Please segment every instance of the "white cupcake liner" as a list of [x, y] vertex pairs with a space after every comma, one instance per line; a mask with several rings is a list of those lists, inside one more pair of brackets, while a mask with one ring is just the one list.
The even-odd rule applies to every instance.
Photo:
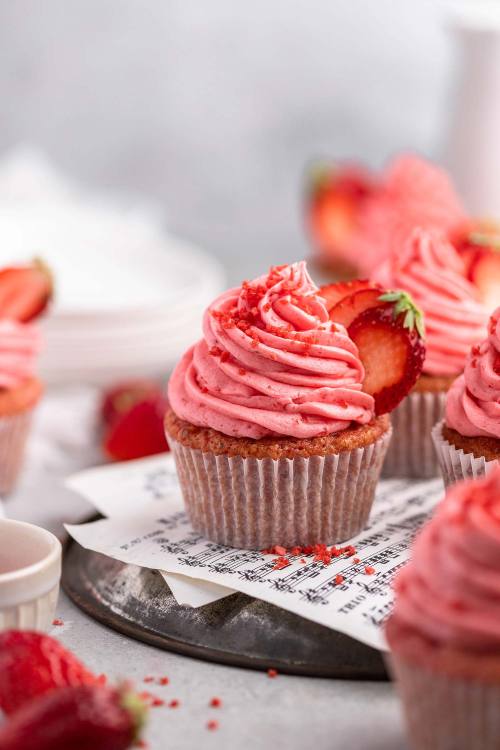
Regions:
[[445, 485], [446, 486], [465, 479], [472, 479], [483, 477], [495, 467], [500, 465], [500, 460], [493, 460], [489, 461], [482, 457], [476, 457], [471, 453], [465, 453], [463, 449], [458, 449], [443, 437], [442, 432], [444, 421], [442, 420], [434, 426], [432, 433], [432, 437]]
[[23, 464], [26, 444], [30, 429], [34, 408], [27, 410], [11, 416], [0, 417], [0, 497], [10, 494], [15, 486]]
[[439, 475], [439, 466], [432, 442], [431, 433], [433, 427], [444, 415], [446, 392], [413, 392], [406, 397], [391, 414], [391, 421], [393, 429], [393, 437], [389, 447], [383, 467], [382, 476], [387, 477], [432, 478]]
[[500, 746], [500, 683], [481, 682], [440, 673], [406, 661], [393, 653], [391, 659], [391, 668], [396, 678], [400, 695], [402, 699], [411, 747], [415, 750], [498, 750]]
[[265, 549], [277, 544], [288, 547], [318, 543], [332, 544], [350, 539], [362, 530], [367, 524], [383, 461], [391, 435], [391, 428], [376, 441], [367, 447], [332, 455], [278, 460], [235, 457], [206, 453], [185, 446], [168, 436], [168, 440], [174, 456], [185, 503], [193, 528], [208, 539], [224, 545], [248, 549]]

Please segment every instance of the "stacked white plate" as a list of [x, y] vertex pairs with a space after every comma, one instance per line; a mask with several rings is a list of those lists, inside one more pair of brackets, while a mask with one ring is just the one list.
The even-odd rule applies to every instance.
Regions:
[[211, 257], [189, 244], [165, 234], [154, 216], [144, 211], [118, 208], [115, 204], [85, 197], [71, 189], [39, 160], [24, 156], [0, 170], [0, 264], [41, 256], [50, 266], [55, 276], [56, 292], [52, 311], [42, 324], [45, 336], [45, 350], [41, 360], [40, 374], [47, 383], [82, 382], [106, 384], [130, 377], [149, 376], [166, 376], [186, 348], [200, 336], [202, 314], [205, 307], [223, 287], [223, 275], [219, 266]]

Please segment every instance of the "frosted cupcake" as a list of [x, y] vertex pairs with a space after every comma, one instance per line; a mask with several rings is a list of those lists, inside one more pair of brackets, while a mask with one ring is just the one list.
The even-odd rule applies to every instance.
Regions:
[[[363, 389], [365, 369], [357, 347], [343, 326], [331, 322], [324, 301], [308, 274], [304, 262], [272, 269], [267, 275], [223, 294], [205, 311], [202, 339], [186, 353], [170, 378], [168, 393], [170, 408], [165, 421], [168, 440], [174, 455], [186, 506], [194, 528], [215, 542], [247, 548], [265, 548], [279, 543], [287, 546], [344, 541], [357, 533], [366, 525], [391, 432], [388, 415], [377, 413], [377, 394]], [[392, 328], [400, 330], [390, 311], [383, 309], [390, 347]], [[423, 360], [422, 345], [417, 333], [413, 333], [411, 356]], [[398, 394], [401, 399], [412, 385], [411, 381]], [[369, 320], [361, 330], [371, 331]]]
[[29, 434], [33, 412], [42, 394], [42, 385], [36, 375], [36, 365], [41, 343], [38, 330], [32, 322], [45, 312], [53, 294], [53, 280], [50, 272], [43, 262], [36, 260], [31, 264], [0, 268], [0, 496], [5, 496], [13, 490], [23, 463], [26, 443]]
[[415, 229], [400, 255], [394, 257], [381, 268], [374, 278], [383, 285], [408, 291], [424, 315], [426, 335], [426, 356], [422, 373], [410, 394], [393, 413], [392, 420], [394, 435], [384, 466], [384, 475], [427, 478], [438, 474], [439, 469], [431, 438], [432, 427], [443, 418], [446, 394], [454, 380], [463, 370], [467, 354], [472, 346], [483, 339], [486, 331], [487, 311], [477, 300], [477, 292], [471, 283], [465, 279], [463, 263], [455, 249], [439, 235], [420, 229]]
[[467, 359], [464, 374], [455, 381], [447, 394], [444, 420], [439, 422], [433, 429], [433, 439], [444, 480], [447, 485], [457, 480], [482, 476], [500, 463], [500, 306], [490, 317], [487, 339], [472, 348]]
[[388, 620], [386, 633], [391, 652], [392, 667], [403, 702], [411, 747], [415, 750], [497, 750], [500, 742], [500, 468], [496, 467], [486, 478], [456, 484], [451, 488], [433, 518], [416, 538], [410, 561], [396, 579], [396, 599], [393, 614]]
[[29, 434], [33, 412], [42, 394], [42, 386], [35, 374], [36, 361], [40, 348], [40, 337], [36, 328], [31, 324], [25, 324], [10, 320], [0, 320], [0, 496], [7, 495], [13, 490], [23, 463], [26, 442]]

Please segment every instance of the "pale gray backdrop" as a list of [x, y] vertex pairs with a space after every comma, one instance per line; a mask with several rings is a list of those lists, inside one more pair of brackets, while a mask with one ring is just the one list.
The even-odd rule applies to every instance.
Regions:
[[300, 214], [300, 179], [304, 164], [311, 155], [358, 156], [377, 166], [393, 151], [409, 146], [433, 157], [441, 154], [453, 74], [453, 45], [444, 28], [446, 0], [182, 0], [0, 0], [0, 153], [20, 141], [41, 145], [61, 166], [89, 184], [138, 191], [159, 199], [172, 229], [201, 243], [224, 261], [233, 280], [256, 273], [270, 263], [298, 258], [307, 252]]

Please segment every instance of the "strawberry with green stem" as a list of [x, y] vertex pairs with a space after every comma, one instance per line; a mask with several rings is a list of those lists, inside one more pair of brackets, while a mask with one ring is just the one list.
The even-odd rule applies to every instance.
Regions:
[[[330, 310], [330, 319], [345, 326], [350, 337], [356, 343], [365, 371], [363, 390], [374, 397], [376, 415], [391, 412], [410, 391], [421, 373], [425, 357], [424, 330], [422, 314], [407, 292], [401, 291], [385, 291], [373, 284], [367, 285], [363, 281], [361, 288], [357, 288], [355, 281], [346, 295], [336, 302]], [[340, 285], [340, 293], [347, 285]], [[330, 284], [329, 294], [334, 294]]]

